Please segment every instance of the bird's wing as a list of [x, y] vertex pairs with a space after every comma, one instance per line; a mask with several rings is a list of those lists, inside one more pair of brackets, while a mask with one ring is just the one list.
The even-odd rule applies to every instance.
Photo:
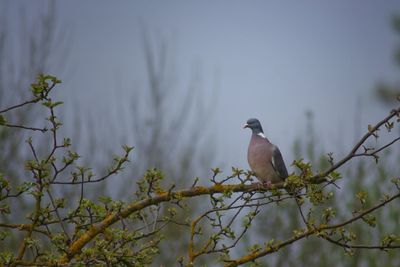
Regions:
[[286, 179], [288, 177], [288, 173], [286, 167], [281, 153], [278, 147], [274, 146], [274, 148], [272, 158], [272, 165], [275, 171], [282, 179]]

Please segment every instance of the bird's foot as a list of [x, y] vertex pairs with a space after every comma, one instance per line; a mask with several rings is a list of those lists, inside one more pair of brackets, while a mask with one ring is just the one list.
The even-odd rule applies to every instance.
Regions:
[[271, 188], [272, 184], [272, 182], [268, 180], [269, 181], [266, 181], [262, 182], [263, 187], [268, 188], [268, 189]]
[[254, 189], [262, 190], [263, 189], [270, 189], [272, 185], [273, 184], [269, 181], [265, 181], [267, 182], [259, 182], [251, 184], [254, 186]]

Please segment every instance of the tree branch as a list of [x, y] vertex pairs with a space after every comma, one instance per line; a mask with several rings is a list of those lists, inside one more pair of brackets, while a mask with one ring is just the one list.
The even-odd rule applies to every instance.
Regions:
[[293, 237], [281, 243], [274, 245], [270, 245], [266, 246], [266, 248], [255, 251], [240, 258], [231, 261], [227, 261], [226, 267], [233, 267], [238, 266], [245, 263], [253, 261], [259, 258], [275, 252], [282, 248], [295, 242], [299, 240], [312, 235], [316, 235], [326, 230], [334, 229], [342, 227], [352, 223], [360, 219], [366, 215], [382, 207], [388, 203], [400, 197], [400, 193], [399, 193], [389, 198], [388, 198], [375, 206], [370, 208], [351, 218], [343, 222], [337, 224], [331, 225], [321, 225], [317, 227], [310, 229], [301, 234], [296, 235]]
[[[156, 205], [163, 202], [167, 202], [174, 199], [180, 199], [204, 195], [208, 195], [227, 192], [246, 192], [253, 191], [264, 192], [269, 190], [271, 188], [261, 188], [257, 183], [256, 185], [252, 184], [248, 185], [244, 184], [230, 185], [222, 185], [218, 184], [210, 187], [197, 186], [189, 189], [185, 189], [173, 192], [167, 192], [161, 193], [153, 197], [149, 197], [139, 201], [133, 202], [119, 212], [110, 214], [103, 220], [99, 223], [94, 225], [70, 245], [68, 252], [60, 261], [60, 263], [65, 263], [70, 261], [74, 255], [78, 254], [83, 247], [99, 234], [103, 232], [107, 228], [122, 219], [127, 217], [133, 213], [152, 205]], [[283, 183], [272, 185], [275, 188], [283, 188]]]
[[399, 108], [392, 110], [389, 115], [380, 121], [374, 126], [369, 128], [368, 133], [365, 134], [360, 140], [352, 149], [347, 156], [346, 156], [338, 162], [322, 173], [319, 174], [311, 178], [311, 180], [322, 181], [326, 180], [325, 176], [326, 178], [329, 174], [337, 169], [357, 155], [356, 153], [357, 151], [364, 143], [369, 137], [374, 136], [375, 132], [383, 125], [396, 116], [399, 116], [400, 112], [400, 106]]
[[0, 110], [0, 114], [3, 113], [7, 112], [14, 109], [22, 107], [26, 105], [36, 103], [41, 100], [41, 97], [37, 97], [31, 100], [26, 101], [20, 104], [9, 107], [2, 110]]
[[350, 245], [346, 243], [341, 242], [333, 239], [327, 236], [323, 236], [324, 239], [336, 245], [344, 248], [353, 249], [374, 249], [379, 250], [396, 249], [400, 248], [400, 245], [389, 245], [391, 244], [385, 245]]
[[27, 130], [36, 131], [46, 132], [47, 130], [48, 129], [44, 127], [44, 128], [28, 127], [29, 126], [17, 125], [11, 124], [5, 123], [7, 124], [2, 124], [3, 126], [11, 128], [18, 128]]

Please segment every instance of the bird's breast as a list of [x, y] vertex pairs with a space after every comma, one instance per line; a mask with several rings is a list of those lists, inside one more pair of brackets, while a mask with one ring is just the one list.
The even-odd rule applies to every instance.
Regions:
[[249, 144], [248, 153], [248, 162], [251, 169], [261, 181], [265, 181], [268, 179], [274, 182], [276, 174], [271, 164], [272, 153], [271, 148], [264, 140], [258, 140], [253, 138]]

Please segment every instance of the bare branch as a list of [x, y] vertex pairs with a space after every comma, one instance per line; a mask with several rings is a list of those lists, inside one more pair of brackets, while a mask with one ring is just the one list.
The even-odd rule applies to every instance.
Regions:
[[3, 126], [11, 128], [18, 128], [28, 130], [37, 131], [46, 132], [47, 130], [48, 129], [44, 127], [44, 128], [29, 127], [21, 125], [17, 125], [6, 123], [7, 124], [2, 124]]

